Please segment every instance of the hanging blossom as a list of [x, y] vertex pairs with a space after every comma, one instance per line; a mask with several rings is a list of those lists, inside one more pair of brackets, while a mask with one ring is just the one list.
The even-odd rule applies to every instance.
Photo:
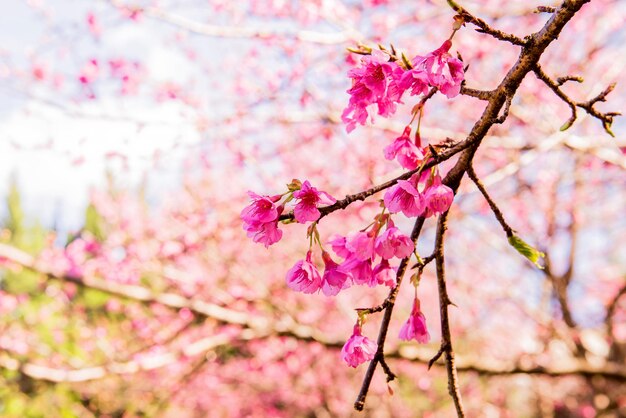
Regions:
[[321, 289], [322, 285], [322, 277], [314, 263], [312, 261], [312, 253], [309, 249], [304, 260], [299, 260], [287, 273], [286, 278], [287, 286], [293, 290], [309, 294], [313, 293]]
[[454, 198], [454, 193], [452, 189], [442, 183], [441, 177], [438, 174], [434, 176], [432, 185], [427, 188], [424, 194], [424, 198], [426, 206], [428, 209], [429, 214], [441, 214], [447, 211], [450, 207]]
[[401, 212], [408, 217], [413, 217], [421, 215], [424, 211], [425, 205], [424, 199], [421, 193], [417, 189], [417, 183], [418, 181], [417, 174], [412, 176], [409, 180], [400, 180], [393, 186], [388, 189], [387, 190], [384, 196], [384, 203], [391, 213], [396, 213]]
[[248, 237], [252, 238], [254, 242], [264, 244], [266, 248], [282, 239], [282, 231], [278, 229], [278, 219], [284, 208], [283, 206], [276, 206], [276, 202], [280, 201], [281, 195], [271, 196], [262, 196], [250, 191], [248, 194], [253, 202], [241, 211], [241, 218], [244, 223], [244, 229], [247, 233]]
[[373, 341], [361, 334], [361, 328], [360, 324], [356, 324], [354, 327], [352, 336], [348, 340], [343, 347], [341, 351], [342, 359], [351, 367], [355, 368], [361, 364], [374, 358], [377, 348], [377, 344]]
[[407, 235], [403, 234], [392, 223], [387, 226], [386, 231], [377, 238], [375, 244], [375, 249], [376, 253], [386, 260], [396, 257], [400, 259], [407, 257], [414, 251], [414, 243]]
[[348, 234], [348, 237], [338, 237], [332, 240], [330, 243], [337, 255], [345, 258], [339, 267], [339, 270], [349, 275], [355, 284], [370, 284], [372, 279], [372, 258], [375, 254], [374, 249], [375, 243], [374, 230], [369, 233], [362, 231]]
[[349, 103], [342, 115], [342, 120], [346, 125], [346, 129], [348, 133], [355, 129], [357, 123], [363, 125], [367, 122], [368, 115], [368, 106], [373, 104], [377, 105], [379, 115], [386, 117], [391, 116], [396, 110], [396, 104], [401, 102], [402, 91], [396, 82], [404, 71], [397, 63], [389, 61], [389, 55], [383, 51], [373, 50], [370, 55], [363, 57], [361, 61], [361, 66], [349, 70], [348, 75], [352, 80], [352, 87], [347, 91], [350, 95]]
[[[425, 92], [422, 88], [424, 73], [429, 85], [436, 88], [449, 98], [457, 96], [460, 92], [461, 84], [464, 79], [463, 63], [457, 58], [455, 58], [448, 52], [452, 44], [451, 40], [446, 40], [440, 47], [423, 57], [419, 56], [414, 57], [412, 61], [413, 68], [407, 72], [412, 74], [412, 83], [411, 88], [419, 92]], [[407, 83], [401, 83], [403, 87]]]
[[349, 134], [358, 124], [365, 125], [369, 116], [368, 107], [374, 104], [378, 105], [378, 114], [384, 117], [388, 117], [395, 113], [397, 104], [402, 102], [402, 96], [407, 90], [412, 95], [426, 94], [431, 87], [435, 87], [450, 99], [459, 94], [464, 76], [463, 64], [461, 60], [452, 56], [449, 51], [453, 43], [448, 39], [437, 49], [424, 56], [416, 56], [412, 59], [408, 69], [403, 68], [396, 62], [392, 60], [388, 53], [380, 50], [372, 50], [371, 54], [362, 58], [360, 66], [349, 71], [348, 75], [352, 80], [352, 87], [347, 91], [350, 95], [349, 103], [342, 115], [342, 120], [346, 125], [346, 129]]
[[429, 342], [430, 336], [427, 329], [425, 316], [423, 314], [420, 310], [420, 303], [418, 298], [416, 297], [413, 304], [412, 311], [407, 321], [403, 325], [399, 333], [399, 337], [401, 340], [408, 341], [414, 339], [418, 342], [424, 344]]
[[321, 291], [327, 296], [334, 296], [344, 289], [350, 287], [352, 281], [349, 275], [339, 269], [339, 264], [336, 263], [326, 251], [322, 251], [322, 256], [325, 266], [325, 270], [322, 279]]
[[300, 223], [305, 223], [308, 221], [316, 221], [320, 218], [321, 214], [317, 207], [321, 204], [326, 205], [330, 205], [336, 202], [336, 199], [324, 191], [319, 191], [314, 187], [310, 183], [307, 179], [302, 185], [301, 188], [293, 193], [293, 197], [298, 201], [294, 209], [294, 218]]
[[390, 265], [388, 259], [383, 259], [378, 265], [373, 268], [372, 272], [372, 276], [369, 285], [370, 287], [374, 287], [378, 285], [384, 285], [390, 287], [395, 286], [396, 282], [397, 268]]
[[406, 126], [401, 136], [395, 139], [393, 143], [384, 148], [384, 155], [387, 160], [393, 160], [395, 157], [403, 168], [410, 170], [417, 168], [424, 158], [424, 154], [422, 151], [410, 138], [411, 128], [410, 126]]
[[[297, 221], [301, 223], [318, 220], [321, 215], [318, 205], [331, 205], [337, 201], [325, 191], [319, 191], [307, 181], [301, 183], [297, 180], [293, 181], [288, 192], [282, 195], [266, 196], [259, 195], [251, 191], [247, 192], [252, 202], [241, 211], [241, 218], [244, 223], [243, 227], [249, 237], [255, 242], [264, 244], [266, 248], [282, 239], [282, 232], [278, 227], [279, 218], [284, 209], [284, 205], [293, 198], [295, 199], [294, 216]], [[287, 197], [282, 205], [276, 205], [286, 194]]]

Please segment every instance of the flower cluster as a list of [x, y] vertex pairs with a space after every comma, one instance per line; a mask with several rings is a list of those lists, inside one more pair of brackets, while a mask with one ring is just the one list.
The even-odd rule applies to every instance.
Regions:
[[349, 70], [348, 75], [352, 80], [352, 87], [347, 91], [350, 95], [349, 103], [342, 115], [342, 119], [346, 126], [347, 132], [354, 130], [357, 124], [365, 125], [369, 115], [368, 106], [376, 104], [378, 116], [388, 117], [395, 113], [397, 104], [402, 103], [401, 98], [408, 89], [411, 95], [417, 95], [426, 93], [430, 87], [436, 87], [449, 98], [458, 95], [464, 78], [463, 63], [448, 52], [452, 44], [450, 40], [446, 40], [440, 47], [424, 56], [416, 56], [409, 62], [403, 62], [386, 50], [371, 50], [361, 61], [361, 66]]
[[241, 217], [244, 223], [244, 229], [246, 230], [248, 237], [252, 238], [254, 242], [261, 243], [268, 247], [281, 239], [282, 235], [282, 231], [278, 229], [278, 218], [285, 207], [275, 205], [281, 199], [281, 195], [273, 196], [262, 196], [250, 191], [248, 194], [252, 200], [251, 204], [243, 209], [241, 213]]
[[[266, 248], [282, 239], [282, 232], [278, 227], [279, 218], [287, 203], [295, 199], [294, 216], [299, 223], [313, 222], [318, 220], [321, 215], [318, 209], [318, 205], [330, 205], [337, 201], [325, 191], [319, 191], [307, 181], [301, 183], [295, 179], [289, 186], [289, 191], [281, 195], [267, 196], [261, 196], [251, 191], [247, 193], [252, 200], [251, 204], [245, 207], [241, 212], [241, 218], [244, 223], [244, 229], [249, 237], [255, 242], [264, 244]], [[277, 205], [277, 203], [284, 198], [283, 204]]]
[[[298, 260], [286, 273], [286, 282], [289, 289], [306, 294], [322, 293], [326, 296], [336, 296], [343, 290], [356, 285], [372, 287], [383, 285], [393, 288], [397, 283], [397, 267], [394, 259], [401, 260], [415, 255], [419, 262], [423, 262], [415, 251], [415, 242], [396, 227], [392, 219], [393, 214], [402, 213], [408, 217], [429, 217], [447, 212], [454, 198], [453, 190], [443, 184], [437, 165], [425, 170], [426, 164], [433, 160], [433, 148], [422, 148], [419, 130], [427, 95], [412, 111], [413, 117], [400, 136], [383, 149], [386, 160], [396, 160], [404, 169], [417, 171], [407, 180], [399, 180], [392, 186], [388, 186], [381, 204], [382, 210], [366, 228], [342, 236], [336, 235], [327, 242], [336, 256], [332, 255], [323, 247], [317, 225], [322, 214], [321, 207], [326, 207], [326, 213], [335, 209], [332, 205], [337, 201], [327, 193], [317, 189], [308, 182], [293, 181], [283, 195], [263, 196], [250, 192], [252, 203], [241, 212], [245, 230], [254, 241], [268, 246], [280, 240], [282, 233], [277, 226], [286, 205], [293, 201], [293, 220], [299, 223], [311, 222], [308, 228], [309, 248], [304, 259]], [[357, 52], [363, 55], [360, 66], [349, 71], [348, 75], [352, 80], [349, 104], [341, 116], [349, 132], [354, 130], [357, 124], [365, 125], [374, 104], [378, 115], [389, 117], [394, 113], [405, 92], [409, 91], [411, 95], [425, 94], [433, 87], [450, 98], [459, 94], [464, 75], [462, 62], [449, 54], [451, 43], [448, 39], [441, 47], [424, 56], [416, 56], [410, 61], [403, 55], [400, 61], [393, 48], [391, 52], [381, 47], [378, 51], [363, 47]], [[378, 348], [376, 343], [362, 335], [362, 326], [368, 315], [381, 309], [357, 309], [358, 319], [352, 335], [342, 348], [342, 358], [352, 368], [375, 358]], [[427, 343], [430, 339], [417, 294], [420, 270], [412, 279], [416, 292], [411, 314], [399, 333], [399, 339]], [[319, 247], [323, 268], [315, 259], [314, 243]], [[419, 115], [415, 137], [411, 139], [412, 123]]]
[[[391, 266], [389, 260], [395, 257], [401, 259], [410, 255], [414, 249], [414, 244], [409, 237], [401, 233], [394, 225], [389, 215], [379, 215], [370, 231], [361, 231], [350, 234], [346, 237], [337, 236], [329, 242], [336, 254], [345, 259], [340, 263], [335, 262], [327, 251], [322, 249], [322, 258], [324, 262], [324, 271], [323, 276], [312, 261], [312, 250], [308, 251], [305, 259], [297, 261], [295, 265], [288, 271], [286, 278], [287, 284], [291, 289], [305, 293], [313, 293], [320, 290], [327, 296], [335, 296], [342, 290], [354, 285], [367, 285], [371, 287], [383, 284], [392, 287], [395, 283], [396, 267]], [[382, 234], [378, 235], [381, 229], [386, 223], [386, 229]]]
[[396, 62], [389, 62], [389, 55], [382, 51], [373, 50], [371, 54], [362, 59], [362, 66], [349, 70], [348, 75], [352, 80], [352, 87], [347, 91], [351, 96], [348, 106], [342, 114], [342, 119], [346, 124], [348, 133], [356, 127], [356, 122], [362, 125], [366, 123], [368, 115], [368, 105], [377, 104], [378, 114], [384, 117], [388, 117], [394, 113], [403, 93], [397, 83], [403, 71]]
[[[454, 197], [452, 189], [442, 183], [439, 173], [426, 172], [421, 174], [417, 173], [407, 180], [400, 180], [393, 186], [388, 189], [384, 196], [384, 202], [391, 213], [396, 213], [401, 212], [408, 217], [413, 217], [422, 215], [428, 217], [446, 212], [450, 207]], [[422, 191], [419, 190], [422, 184]]]

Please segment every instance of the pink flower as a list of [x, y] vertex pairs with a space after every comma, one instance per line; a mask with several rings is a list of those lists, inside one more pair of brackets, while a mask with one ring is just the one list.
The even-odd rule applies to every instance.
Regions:
[[449, 208], [454, 198], [454, 193], [449, 187], [441, 183], [441, 178], [438, 174], [434, 179], [433, 184], [424, 192], [424, 198], [427, 208], [434, 214], [440, 214], [446, 212]]
[[345, 258], [349, 257], [353, 252], [347, 248], [347, 238], [342, 236], [336, 235], [333, 239], [329, 241], [329, 245], [331, 245], [334, 252], [339, 256]]
[[300, 223], [304, 223], [308, 221], [314, 221], [318, 220], [321, 214], [317, 208], [319, 204], [329, 205], [335, 203], [337, 199], [335, 199], [327, 193], [322, 191], [318, 191], [315, 187], [311, 186], [308, 180], [302, 184], [301, 189], [294, 192], [293, 195], [295, 199], [299, 200], [294, 209], [294, 218]]
[[351, 96], [348, 105], [342, 115], [342, 120], [346, 125], [347, 133], [355, 129], [357, 123], [363, 125], [367, 122], [368, 112], [367, 107], [372, 104], [377, 104], [379, 116], [388, 117], [396, 111], [396, 103], [400, 103], [402, 92], [396, 83], [397, 74], [398, 70], [403, 70], [394, 62], [389, 62], [389, 56], [382, 51], [374, 50], [370, 56], [365, 56], [361, 61], [361, 66], [350, 70], [347, 75], [352, 79], [352, 87], [347, 91]]
[[349, 275], [356, 284], [369, 284], [372, 278], [372, 272], [371, 259], [361, 260], [353, 254], [352, 254], [340, 265], [339, 270]]
[[424, 156], [421, 150], [411, 141], [410, 136], [411, 129], [408, 125], [401, 136], [395, 139], [393, 143], [384, 148], [384, 154], [386, 159], [389, 160], [396, 158], [402, 167], [411, 170], [417, 168]]
[[[426, 94], [429, 88], [429, 79], [428, 75], [423, 68], [413, 68], [411, 69], [397, 74], [397, 83], [402, 92], [411, 89], [411, 95]], [[421, 58], [422, 57], [415, 57], [414, 60]]]
[[322, 292], [327, 296], [333, 296], [338, 294], [341, 290], [349, 287], [351, 279], [348, 274], [338, 269], [339, 265], [333, 261], [330, 255], [325, 251], [322, 252], [322, 257], [325, 264], [325, 270], [322, 279]]
[[349, 234], [347, 238], [346, 245], [346, 249], [350, 251], [352, 256], [361, 261], [364, 261], [371, 258], [374, 254], [374, 248], [375, 242], [374, 238], [367, 233], [362, 231], [357, 232]]
[[370, 287], [373, 287], [380, 284], [385, 285], [391, 287], [395, 286], [396, 280], [397, 269], [389, 264], [388, 260], [384, 259], [375, 267], [372, 272], [372, 278], [369, 283]]
[[342, 358], [349, 366], [355, 368], [361, 364], [374, 358], [377, 348], [378, 348], [376, 343], [368, 338], [361, 335], [361, 328], [358, 324], [354, 326], [353, 334], [344, 345], [341, 352]]
[[264, 223], [272, 221], [278, 218], [278, 211], [275, 204], [280, 198], [280, 196], [261, 196], [249, 190], [248, 194], [252, 200], [252, 203], [241, 211], [241, 219], [245, 222], [250, 224], [255, 223]]
[[310, 294], [320, 290], [322, 283], [322, 278], [316, 266], [311, 262], [312, 255], [311, 251], [308, 251], [305, 260], [299, 260], [287, 273], [286, 279], [288, 287], [296, 291], [300, 291], [304, 293]]
[[251, 191], [247, 193], [252, 198], [253, 202], [241, 211], [241, 218], [244, 223], [244, 229], [247, 233], [248, 237], [252, 238], [254, 242], [264, 244], [266, 248], [282, 239], [282, 231], [278, 229], [278, 219], [284, 208], [282, 205], [278, 207], [274, 203], [280, 200], [280, 196], [261, 196]]
[[389, 259], [395, 256], [396, 257], [401, 259], [409, 256], [414, 251], [414, 244], [409, 237], [403, 234], [395, 227], [388, 227], [385, 232], [376, 239], [375, 249], [377, 254], [381, 256], [384, 259]]
[[264, 244], [266, 248], [282, 239], [282, 231], [278, 227], [278, 218], [276, 220], [264, 223], [258, 222], [244, 223], [244, 230], [246, 230], [248, 237], [253, 239], [253, 242]]
[[460, 93], [461, 84], [464, 79], [463, 63], [458, 59], [453, 57], [448, 52], [452, 44], [450, 40], [446, 40], [441, 47], [423, 57], [417, 56], [412, 61], [414, 69], [411, 71], [424, 71], [428, 77], [428, 83], [434, 87], [438, 87], [441, 92], [449, 98], [454, 97]]
[[399, 333], [399, 338], [405, 341], [409, 341], [413, 339], [420, 343], [427, 343], [430, 339], [426, 324], [426, 320], [423, 314], [420, 310], [420, 304], [419, 299], [415, 298], [411, 314], [408, 319], [403, 325]]
[[396, 213], [401, 212], [407, 216], [412, 217], [421, 215], [424, 209], [425, 204], [422, 196], [417, 190], [413, 181], [399, 180], [396, 184], [388, 189], [384, 197], [384, 203], [391, 213]]

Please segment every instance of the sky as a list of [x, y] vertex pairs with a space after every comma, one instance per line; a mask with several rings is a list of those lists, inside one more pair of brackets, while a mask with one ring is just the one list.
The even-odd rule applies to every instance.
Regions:
[[[111, 172], [126, 186], [138, 186], [149, 168], [161, 190], [167, 184], [175, 185], [181, 161], [191, 147], [199, 141], [198, 132], [181, 113], [181, 107], [175, 103], [157, 104], [139, 99], [121, 100], [100, 98], [92, 103], [82, 101], [79, 106], [62, 97], [50, 96], [49, 91], [16, 80], [14, 70], [30, 66], [31, 57], [45, 54], [45, 48], [72, 47], [76, 34], [86, 34], [85, 28], [76, 27], [76, 22], [82, 22], [93, 3], [73, 0], [55, 0], [53, 10], [48, 2], [29, 2], [34, 5], [44, 4], [48, 18], [38, 12], [38, 7], [28, 7], [25, 1], [0, 0], [0, 6], [12, 12], [0, 15], [0, 112], [0, 197], [6, 196], [11, 180], [17, 181], [27, 213], [47, 226], [68, 230], [79, 227], [91, 187], [103, 187], [106, 182], [105, 173]], [[183, 60], [153, 41], [157, 29], [143, 24], [143, 31], [120, 30], [91, 46], [91, 50], [103, 55], [113, 55], [119, 51], [136, 53], [140, 51], [153, 79], [175, 79], [183, 76], [188, 67]], [[73, 54], [67, 54], [54, 63], [62, 70], [76, 67]], [[154, 165], [154, 156], [159, 156], [158, 170]], [[5, 212], [5, 206], [0, 204], [0, 215]], [[151, 195], [156, 198], [158, 190]]]

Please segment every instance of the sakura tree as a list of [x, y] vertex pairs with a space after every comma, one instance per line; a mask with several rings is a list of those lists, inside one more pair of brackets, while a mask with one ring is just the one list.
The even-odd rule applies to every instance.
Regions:
[[[4, 415], [121, 416], [352, 416], [355, 408], [373, 416], [621, 416], [626, 405], [620, 386], [626, 380], [624, 312], [626, 265], [623, 252], [626, 164], [619, 112], [624, 102], [623, 86], [615, 84], [623, 67], [625, 5], [611, 0], [567, 0], [550, 6], [539, 2], [408, 2], [367, 1], [135, 2], [109, 0], [57, 12], [45, 2], [30, 2], [28, 12], [46, 24], [32, 47], [4, 52], [2, 82], [22, 104], [21, 116], [37, 122], [56, 112], [48, 152], [63, 153], [76, 170], [97, 162], [75, 145], [97, 141], [98, 131], [76, 139], [61, 136], [61, 126], [97, 127], [129, 137], [128, 144], [147, 143], [139, 158], [114, 140], [104, 152], [109, 182], [92, 191], [83, 227], [66, 238], [25, 221], [17, 188], [12, 189], [0, 245], [1, 380], [0, 407]], [[140, 188], [128, 180], [138, 162], [150, 168]], [[180, 176], [171, 187], [162, 182], [165, 166]], [[25, 149], [15, 138], [14, 155], [39, 149]]]

